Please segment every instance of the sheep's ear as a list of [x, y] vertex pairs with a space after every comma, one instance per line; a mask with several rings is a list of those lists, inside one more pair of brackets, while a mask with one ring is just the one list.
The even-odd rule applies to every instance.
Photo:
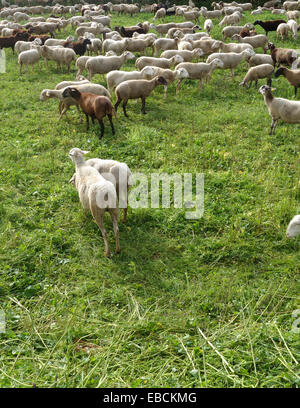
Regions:
[[46, 94], [46, 96], [49, 97], [50, 95], [50, 93], [47, 89]]
[[69, 181], [69, 183], [74, 183], [75, 181], [75, 174], [74, 174]]
[[82, 150], [81, 151], [82, 154], [86, 154], [90, 153], [90, 151], [86, 151]]
[[271, 88], [271, 90], [272, 92], [276, 90], [276, 88]]

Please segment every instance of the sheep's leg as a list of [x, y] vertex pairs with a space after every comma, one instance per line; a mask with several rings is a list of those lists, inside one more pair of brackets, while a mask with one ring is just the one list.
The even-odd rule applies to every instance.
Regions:
[[89, 128], [89, 118], [88, 114], [85, 113], [86, 117], [86, 129], [88, 132]]
[[60, 120], [64, 114], [65, 114], [68, 109], [68, 106], [64, 105], [63, 109], [59, 117], [58, 121], [60, 121]]
[[91, 211], [93, 216], [98, 226], [101, 231], [104, 240], [105, 248], [105, 254], [108, 258], [110, 255], [110, 250], [107, 235], [107, 233], [104, 226], [103, 219], [103, 215], [100, 215], [97, 210], [95, 211], [92, 206]]
[[295, 93], [295, 97], [296, 99], [297, 92], [297, 88], [298, 90], [297, 86], [294, 87]]
[[19, 73], [21, 76], [22, 72], [22, 64], [21, 62], [20, 67]]
[[103, 138], [104, 132], [104, 127], [103, 120], [98, 119], [100, 127], [100, 134], [99, 139]]
[[[256, 89], [258, 85], [258, 80], [256, 80], [255, 83]], [[252, 84], [252, 83], [251, 82], [251, 84]]]
[[93, 116], [91, 116], [92, 123], [95, 124], [95, 117]]
[[116, 253], [120, 253], [119, 238], [119, 229], [116, 215], [111, 213], [111, 217], [112, 219], [114, 232], [116, 243]]
[[271, 87], [272, 85], [272, 79], [269, 77], [267, 80], [267, 85]]
[[141, 99], [142, 103], [141, 112], [144, 114], [146, 114], [145, 107], [145, 97], [142, 97]]
[[179, 93], [180, 88], [181, 84], [181, 83], [183, 80], [184, 79], [179, 79], [176, 86], [176, 94]]
[[116, 113], [117, 113], [117, 109], [122, 100], [123, 99], [119, 99], [119, 97], [114, 107]]
[[275, 128], [277, 124], [278, 118], [277, 120], [273, 118], [272, 117], [272, 121], [270, 130], [269, 135], [275, 134]]
[[129, 117], [126, 112], [126, 107], [128, 100], [124, 100], [123, 103], [122, 108], [123, 106], [123, 110], [124, 116], [128, 118]]
[[112, 115], [110, 114], [108, 114], [108, 118], [111, 126], [113, 136], [115, 133], [115, 131], [112, 119]]
[[232, 80], [234, 76], [234, 72], [232, 67], [231, 69], [231, 76]]
[[167, 93], [168, 85], [164, 85], [164, 98], [167, 98]]

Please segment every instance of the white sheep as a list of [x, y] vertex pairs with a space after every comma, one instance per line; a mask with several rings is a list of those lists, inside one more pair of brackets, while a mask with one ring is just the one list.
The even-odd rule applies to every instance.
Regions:
[[224, 42], [226, 38], [233, 38], [231, 37], [235, 34], [239, 34], [243, 28], [243, 26], [227, 26], [223, 28], [222, 33], [222, 39]]
[[139, 79], [147, 79], [146, 75], [145, 74], [145, 70], [146, 66], [140, 71], [123, 71], [115, 70], [111, 71], [106, 75], [107, 87], [109, 91], [110, 92], [111, 92], [121, 83], [128, 80]]
[[75, 165], [76, 171], [75, 182], [75, 186], [78, 192], [80, 201], [84, 209], [90, 211], [94, 219], [101, 231], [105, 245], [105, 255], [110, 257], [110, 250], [106, 231], [104, 225], [105, 210], [109, 212], [112, 220], [115, 238], [116, 240], [116, 253], [120, 253], [119, 238], [119, 230], [118, 226], [119, 214], [116, 191], [114, 185], [103, 177], [94, 167], [86, 164], [83, 155], [89, 152], [76, 148], [72, 148], [69, 153], [69, 156]]
[[154, 55], [154, 57], [158, 57], [160, 52], [163, 51], [173, 49], [177, 49], [178, 47], [178, 43], [179, 39], [177, 38], [172, 39], [170, 38], [160, 38], [156, 40], [155, 40], [153, 44], [154, 50], [155, 50]]
[[[270, 64], [262, 64], [250, 68], [245, 76], [243, 80], [240, 84], [242, 86], [246, 86], [251, 87], [253, 81], [255, 81], [256, 87], [259, 79], [267, 78], [267, 84], [271, 86], [272, 80], [271, 82], [271, 77], [274, 71], [274, 66]], [[248, 83], [249, 81], [249, 85], [247, 85]]]
[[222, 42], [220, 46], [220, 50], [225, 53], [226, 53], [232, 52], [239, 53], [245, 50], [246, 49], [253, 49], [253, 48], [250, 44], [246, 43], [224, 43]]
[[40, 56], [37, 50], [35, 49], [29, 49], [31, 50], [23, 51], [21, 52], [18, 57], [18, 63], [20, 67], [20, 74], [22, 74], [22, 67], [24, 64], [25, 68], [25, 72], [27, 73], [29, 64], [30, 65], [34, 65], [35, 63], [39, 63]]
[[161, 8], [156, 11], [158, 12], [156, 12], [154, 17], [153, 20], [154, 21], [158, 19], [164, 19], [166, 15], [166, 10], [163, 8]]
[[103, 52], [106, 52], [111, 50], [115, 52], [117, 55], [121, 55], [126, 49], [127, 42], [127, 38], [124, 39], [115, 41], [114, 39], [105, 39], [103, 43]]
[[210, 63], [212, 60], [217, 58], [221, 60], [224, 64], [223, 69], [230, 69], [231, 71], [231, 76], [233, 79], [234, 73], [233, 69], [239, 65], [242, 61], [248, 59], [252, 56], [255, 55], [254, 51], [251, 49], [247, 49], [239, 53], [216, 53], [212, 54], [207, 58], [206, 63]]
[[213, 27], [213, 23], [211, 19], [206, 19], [204, 23], [204, 30], [206, 30], [210, 35], [210, 31], [211, 32]]
[[269, 113], [272, 118], [271, 128], [269, 133], [270, 135], [275, 133], [275, 130], [278, 120], [288, 123], [300, 123], [300, 101], [291, 101], [287, 99], [281, 98], [275, 98], [272, 94], [270, 86], [264, 85], [259, 88], [259, 92], [264, 96], [264, 100], [269, 112]]
[[288, 25], [291, 32], [292, 32], [294, 40], [295, 39], [297, 39], [298, 27], [298, 25], [296, 21], [292, 19], [290, 19], [289, 21], [288, 19], [287, 25]]
[[249, 44], [251, 45], [253, 49], [261, 47], [263, 50], [265, 54], [268, 48], [268, 38], [266, 35], [262, 34], [252, 36], [248, 36], [243, 38], [238, 34], [234, 34], [232, 38], [233, 40], [237, 40], [240, 43]]
[[288, 36], [290, 29], [289, 25], [285, 23], [282, 23], [278, 25], [276, 32], [277, 33], [276, 35], [277, 39], [280, 34], [282, 40], [287, 39], [288, 39]]
[[[209, 63], [193, 63], [185, 62], [178, 65], [176, 69], [184, 68], [188, 73], [188, 79], [200, 80], [199, 81], [200, 88], [203, 88], [203, 80], [206, 79], [206, 83], [208, 83], [213, 72], [217, 68], [223, 68], [224, 64], [220, 59], [216, 58]], [[178, 80], [177, 87], [178, 92], [180, 88], [180, 85], [184, 78]]]
[[147, 65], [160, 67], [163, 68], [168, 69], [175, 65], [176, 65], [184, 61], [182, 57], [181, 56], [176, 54], [176, 55], [168, 59], [166, 58], [145, 57], [145, 56], [138, 58], [135, 65], [138, 70], [142, 70]]
[[70, 69], [71, 62], [76, 60], [76, 55], [73, 49], [67, 48], [51, 47], [44, 45], [37, 48], [41, 56], [45, 59], [46, 66], [48, 69], [48, 60], [52, 60], [56, 62], [57, 64], [57, 68], [61, 67], [61, 64], [65, 64], [67, 67], [69, 73]]
[[239, 23], [242, 17], [241, 13], [237, 11], [230, 15], [226, 15], [223, 19], [219, 24], [219, 26], [226, 25], [235, 25]]
[[198, 60], [200, 57], [204, 56], [203, 50], [199, 48], [195, 48], [195, 49], [191, 51], [187, 50], [169, 50], [165, 51], [161, 54], [161, 58], [166, 58], [168, 59], [176, 55], [180, 55], [183, 58], [184, 62], [190, 62], [194, 59]]
[[[96, 158], [86, 160], [86, 164], [91, 166], [95, 168], [105, 179], [113, 183], [115, 187], [119, 205], [119, 208], [123, 208], [123, 222], [126, 222], [127, 218], [128, 204], [128, 196], [130, 189], [133, 185], [132, 174], [129, 168], [126, 163], [120, 162], [113, 160], [108, 160]], [[75, 185], [76, 181], [76, 172], [72, 177], [69, 182]]]
[[249, 68], [250, 67], [252, 67], [263, 64], [269, 64], [274, 66], [274, 62], [271, 56], [266, 54], [255, 54], [253, 57], [252, 55], [248, 61]]
[[291, 221], [290, 222], [287, 228], [286, 235], [288, 238], [292, 238], [298, 236], [296, 235], [300, 235], [300, 215], [295, 215]]
[[109, 57], [104, 56], [90, 57], [87, 61], [85, 66], [89, 74], [88, 77], [89, 81], [95, 74], [105, 74], [113, 70], [117, 70], [121, 68], [121, 67], [127, 60], [136, 58], [130, 51], [125, 51], [121, 56], [117, 56]]

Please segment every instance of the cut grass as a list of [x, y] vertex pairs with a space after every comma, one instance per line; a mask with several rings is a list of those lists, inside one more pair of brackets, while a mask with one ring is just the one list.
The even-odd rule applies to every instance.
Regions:
[[[174, 86], [170, 87], [167, 101], [163, 97], [163, 89], [158, 87], [146, 101], [147, 115], [140, 115], [140, 103], [128, 102], [129, 119], [124, 119], [121, 109], [116, 122], [116, 135], [112, 136], [107, 121], [104, 138], [98, 141], [98, 124], [86, 132], [84, 123], [80, 123], [75, 109], [58, 123], [57, 100], [39, 102], [39, 94], [43, 88], [52, 88], [60, 81], [74, 78], [75, 69], [69, 74], [58, 72], [54, 64], [19, 77], [16, 56], [7, 50], [7, 73], [0, 76], [2, 92], [0, 126], [1, 187], [0, 192], [1, 254], [1, 304], [6, 316], [6, 333], [0, 335], [0, 387], [101, 387], [299, 387], [297, 368], [299, 334], [292, 332], [292, 311], [299, 308], [297, 280], [299, 272], [299, 239], [287, 240], [284, 235], [287, 223], [299, 210], [299, 125], [279, 125], [274, 136], [268, 135], [271, 120], [262, 97], [254, 87], [248, 90], [238, 86], [247, 70], [244, 62], [237, 70], [232, 82], [227, 71], [215, 71], [209, 84], [201, 93], [197, 82], [184, 80], [180, 94], [176, 96]], [[127, 225], [120, 223], [121, 254], [108, 259], [103, 256], [104, 245], [99, 229], [89, 216], [85, 216], [78, 200], [78, 193], [67, 183], [75, 168], [66, 155], [75, 146], [91, 151], [90, 157], [111, 158], [126, 162], [133, 171], [179, 173], [205, 173], [205, 209], [203, 219], [187, 221], [182, 209], [130, 209]], [[292, 98], [293, 90], [282, 76], [273, 82], [276, 96]], [[137, 18], [114, 16], [112, 26], [136, 23]], [[88, 354], [78, 348], [78, 339], [100, 346]], [[270, 33], [270, 39], [280, 46], [299, 47], [293, 39], [285, 44], [275, 41], [275, 33]], [[110, 243], [114, 240], [111, 223], [107, 220]], [[221, 29], [215, 23], [214, 38], [221, 38]], [[133, 69], [135, 62], [129, 61], [124, 69]], [[242, 23], [256, 18], [247, 14]], [[150, 20], [152, 16], [145, 14], [139, 20]], [[93, 81], [103, 83], [98, 75]]]

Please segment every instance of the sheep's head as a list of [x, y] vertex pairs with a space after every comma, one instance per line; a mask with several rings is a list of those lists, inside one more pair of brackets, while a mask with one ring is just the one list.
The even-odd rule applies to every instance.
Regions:
[[271, 93], [271, 91], [275, 91], [277, 89], [275, 88], [271, 88], [271, 87], [267, 85], [263, 85], [259, 88], [258, 93], [259, 91], [262, 95], [266, 95]]
[[176, 79], [181, 79], [188, 78], [189, 76], [188, 72], [185, 68], [181, 67], [176, 70], [175, 69], [175, 73]]
[[224, 65], [223, 61], [217, 58], [215, 58], [212, 62], [212, 66], [215, 68], [223, 68], [224, 66]]
[[254, 25], [258, 25], [262, 24], [262, 21], [261, 20], [257, 20], [252, 24]]
[[232, 36], [232, 40], [237, 41], [239, 41], [240, 37], [241, 38], [239, 34], [235, 34]]
[[44, 101], [48, 99], [49, 97], [50, 99], [50, 96], [49, 89], [46, 89], [42, 90], [42, 91], [40, 95], [40, 101]]
[[195, 57], [202, 57], [204, 54], [203, 50], [200, 48], [195, 48], [193, 51], [194, 58]]
[[294, 237], [300, 234], [300, 215], [296, 215], [290, 222], [287, 228], [286, 235], [289, 239], [290, 238]]
[[161, 76], [159, 76], [155, 77], [156, 86], [157, 85], [168, 85], [168, 84], [165, 78]]
[[70, 97], [76, 99], [80, 99], [81, 95], [80, 90], [79, 92], [76, 88], [70, 87], [68, 87], [64, 89], [62, 93], [62, 97], [65, 98]]
[[132, 53], [128, 51], [125, 51], [123, 54], [125, 58], [126, 61], [130, 59], [134, 59], [135, 57], [136, 56]]
[[268, 49], [272, 50], [275, 49], [275, 45], [273, 43], [269, 42], [268, 45]]
[[141, 73], [143, 77], [143, 78], [150, 79], [154, 77], [154, 67], [150, 66], [145, 66], [141, 71]]
[[241, 53], [245, 59], [247, 59], [255, 55], [255, 53], [253, 49], [249, 48], [246, 49]]
[[184, 62], [184, 59], [179, 55], [178, 54], [174, 55], [171, 59], [173, 64], [178, 64]]
[[[78, 148], [72, 148], [69, 152], [69, 154], [68, 154], [72, 161], [75, 162], [78, 160], [83, 159], [83, 155], [89, 153], [89, 151], [85, 151]], [[75, 177], [74, 180], [75, 182]], [[71, 182], [72, 178], [70, 181]]]
[[275, 78], [279, 77], [279, 76], [284, 74], [285, 69], [284, 67], [280, 67], [275, 73], [275, 75], [274, 73]]

